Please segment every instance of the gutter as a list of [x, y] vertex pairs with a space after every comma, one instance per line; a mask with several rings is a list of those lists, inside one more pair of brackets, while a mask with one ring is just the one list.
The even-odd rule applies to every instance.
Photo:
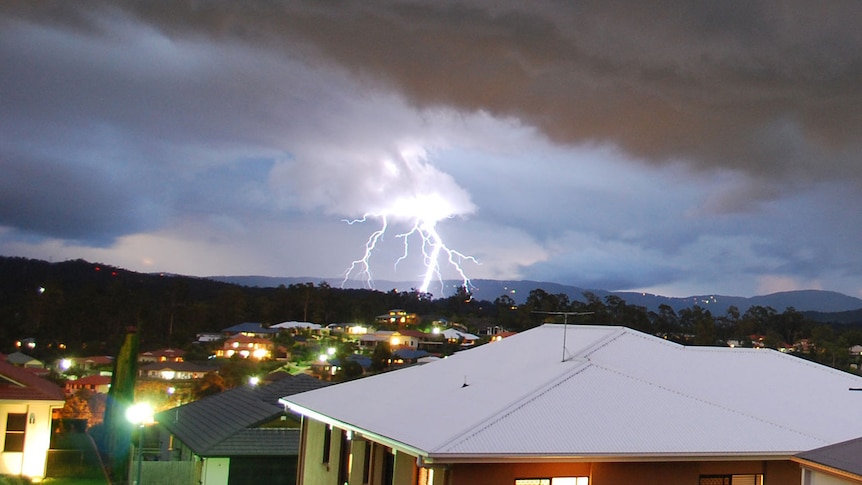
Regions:
[[347, 430], [360, 436], [366, 437], [378, 443], [382, 444], [391, 448], [417, 457], [421, 460], [425, 460], [428, 456], [428, 452], [410, 445], [370, 431], [322, 414], [305, 407], [280, 398], [278, 402], [288, 409], [305, 417], [333, 426]]

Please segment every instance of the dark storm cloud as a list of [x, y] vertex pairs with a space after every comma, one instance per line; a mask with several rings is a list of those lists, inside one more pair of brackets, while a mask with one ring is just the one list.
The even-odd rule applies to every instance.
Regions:
[[[527, 3], [517, 7], [502, 7], [496, 2], [287, 2], [261, 5], [244, 2], [127, 3], [124, 8], [172, 35], [190, 36], [201, 35], [266, 43], [275, 48], [308, 53], [313, 50], [373, 81], [396, 86], [419, 106], [444, 104], [464, 110], [483, 110], [501, 116], [513, 116], [538, 127], [549, 137], [561, 143], [606, 142], [617, 144], [635, 156], [658, 163], [679, 158], [703, 168], [728, 167], [763, 177], [860, 177], [856, 157], [862, 132], [862, 83], [862, 5], [853, 1], [817, 3], [802, 1], [678, 2], [599, 2]], [[74, 18], [63, 5], [55, 15]]]
[[[314, 242], [302, 247], [303, 273], [337, 274], [342, 259], [328, 257], [338, 241], [333, 225], [405, 194], [439, 188], [469, 224], [445, 226], [484, 256], [482, 270], [503, 278], [520, 275], [626, 288], [666, 284], [711, 286], [721, 278], [728, 288], [766, 274], [776, 283], [816, 285], [838, 277], [856, 292], [858, 216], [842, 207], [859, 203], [862, 121], [862, 4], [857, 2], [749, 1], [705, 2], [529, 2], [508, 6], [496, 1], [385, 2], [65, 1], [0, 2], [0, 235], [10, 252], [36, 250], [12, 244], [20, 232], [50, 240], [39, 251], [50, 252], [72, 240], [82, 244], [67, 251], [87, 251], [94, 243], [128, 257], [154, 250], [200, 275], [226, 260], [243, 269], [241, 253], [270, 272], [266, 259], [301, 232]], [[311, 265], [331, 262], [324, 272]]]
[[[396, 86], [418, 106], [443, 105], [516, 117], [539, 128], [559, 143], [610, 142], [643, 159], [658, 162], [681, 159], [702, 168], [729, 167], [767, 178], [810, 177], [814, 179], [861, 176], [856, 157], [862, 132], [862, 48], [862, 6], [856, 2], [681, 2], [617, 3], [613, 2], [531, 3], [505, 8], [494, 2], [267, 2], [121, 2], [102, 5], [102, 10], [122, 9], [172, 36], [198, 36], [261, 43], [296, 55], [318, 53], [374, 82]], [[66, 2], [5, 7], [15, 16], [99, 31], [94, 7], [75, 9]]]

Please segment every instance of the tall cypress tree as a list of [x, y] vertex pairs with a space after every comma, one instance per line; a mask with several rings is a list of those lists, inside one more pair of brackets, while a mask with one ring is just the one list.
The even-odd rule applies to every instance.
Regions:
[[115, 360], [112, 380], [105, 411], [104, 423], [106, 434], [103, 446], [107, 456], [107, 460], [112, 479], [118, 482], [125, 482], [126, 474], [128, 469], [131, 438], [131, 425], [126, 418], [126, 411], [134, 402], [135, 385], [137, 374], [137, 363], [139, 340], [139, 336], [136, 328], [129, 326], [123, 343]]

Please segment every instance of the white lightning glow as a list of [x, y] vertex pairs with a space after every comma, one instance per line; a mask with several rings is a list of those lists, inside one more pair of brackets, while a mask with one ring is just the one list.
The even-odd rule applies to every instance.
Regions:
[[351, 277], [360, 279], [369, 287], [373, 288], [371, 261], [373, 253], [382, 245], [381, 241], [391, 227], [399, 227], [399, 232], [394, 237], [403, 241], [403, 252], [394, 263], [395, 269], [415, 251], [423, 266], [422, 282], [418, 290], [424, 293], [437, 280], [443, 289], [443, 273], [456, 274], [464, 286], [469, 288], [470, 282], [462, 266], [466, 262], [477, 263], [476, 259], [447, 246], [436, 227], [440, 221], [472, 213], [475, 209], [468, 195], [449, 174], [442, 172], [429, 163], [427, 152], [420, 144], [406, 143], [383, 156], [365, 159], [368, 170], [353, 172], [351, 177], [337, 178], [349, 183], [339, 193], [344, 202], [361, 209], [362, 217], [344, 220], [350, 225], [375, 221], [379, 222], [379, 228], [370, 234], [361, 257], [353, 262], [344, 274], [343, 287]]
[[[457, 273], [464, 287], [469, 288], [470, 282], [461, 264], [467, 261], [478, 264], [475, 258], [448, 247], [442, 239], [436, 228], [438, 220], [430, 219], [425, 216], [414, 216], [412, 225], [407, 231], [399, 233], [395, 237], [403, 239], [403, 254], [395, 261], [395, 265], [409, 257], [411, 243], [410, 239], [418, 240], [419, 248], [425, 269], [422, 282], [418, 290], [423, 293], [427, 292], [433, 282], [439, 282], [443, 287], [443, 278], [441, 264], [441, 258], [445, 258], [445, 262]], [[385, 234], [388, 228], [390, 214], [367, 214], [359, 219], [345, 221], [351, 224], [366, 222], [370, 219], [378, 219], [382, 222], [380, 228], [372, 233], [367, 240], [363, 257], [352, 262], [344, 276], [343, 285], [354, 272], [369, 285], [373, 288], [373, 278], [370, 266], [370, 261], [374, 250], [379, 241]], [[429, 207], [431, 214], [435, 211], [434, 207]]]

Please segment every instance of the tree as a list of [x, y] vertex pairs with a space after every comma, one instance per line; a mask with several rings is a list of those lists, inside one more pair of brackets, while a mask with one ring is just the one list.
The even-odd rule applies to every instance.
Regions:
[[125, 415], [128, 408], [134, 401], [135, 383], [136, 379], [139, 336], [136, 328], [129, 328], [115, 362], [108, 402], [106, 406], [104, 423], [106, 430], [105, 442], [103, 446], [110, 464], [111, 475], [116, 479], [124, 477], [127, 469], [130, 449], [131, 429]]
[[338, 381], [345, 381], [361, 377], [364, 371], [361, 364], [354, 360], [345, 358], [341, 360], [341, 365], [336, 377]]
[[391, 360], [392, 356], [388, 342], [379, 342], [374, 349], [371, 358], [371, 370], [377, 372], [384, 370], [389, 366], [389, 361]]
[[89, 426], [93, 417], [89, 404], [90, 391], [86, 389], [80, 389], [74, 394], [66, 399], [64, 406], [60, 412], [60, 417], [65, 420], [86, 420]]
[[680, 328], [678, 315], [672, 307], [666, 304], [661, 304], [658, 309], [658, 313], [654, 315], [654, 329], [660, 334], [673, 334], [679, 332]]
[[225, 381], [219, 374], [213, 371], [210, 371], [203, 376], [200, 380], [196, 381], [192, 389], [192, 394], [195, 400], [201, 399], [208, 396], [220, 393], [226, 389]]

